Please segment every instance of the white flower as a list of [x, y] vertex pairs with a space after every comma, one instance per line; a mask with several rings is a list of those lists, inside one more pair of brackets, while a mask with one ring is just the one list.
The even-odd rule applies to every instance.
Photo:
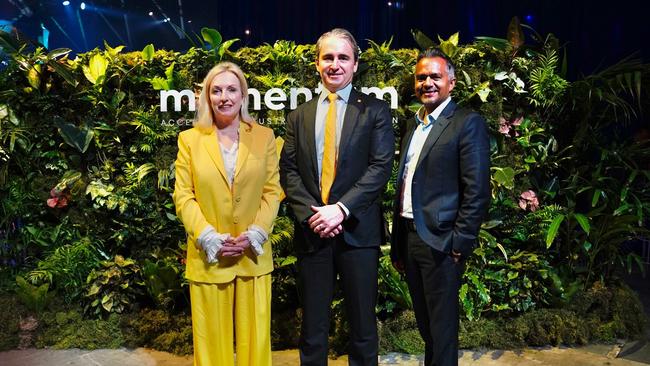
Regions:
[[504, 80], [508, 78], [507, 73], [508, 72], [503, 71], [502, 72], [498, 72], [494, 77], [495, 80]]

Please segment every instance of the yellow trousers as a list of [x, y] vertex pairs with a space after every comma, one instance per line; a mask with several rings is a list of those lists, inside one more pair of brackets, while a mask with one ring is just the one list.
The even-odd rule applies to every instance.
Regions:
[[194, 350], [194, 366], [264, 366], [272, 366], [270, 330], [271, 308], [271, 274], [256, 277], [236, 277], [232, 282], [221, 284], [203, 283], [190, 281], [190, 291]]

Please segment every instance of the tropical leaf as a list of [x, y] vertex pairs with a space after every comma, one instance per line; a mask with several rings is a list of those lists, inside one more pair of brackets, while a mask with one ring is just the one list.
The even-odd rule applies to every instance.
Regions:
[[153, 59], [155, 52], [154, 45], [152, 44], [147, 44], [149, 45], [145, 46], [141, 53], [143, 60], [148, 62], [149, 61], [153, 60]]
[[565, 214], [558, 214], [552, 221], [548, 229], [546, 239], [546, 244], [547, 250], [551, 245], [555, 239], [559, 230], [559, 228], [561, 224], [565, 218]]
[[516, 50], [523, 45], [525, 41], [523, 31], [518, 17], [514, 16], [509, 23], [507, 35], [508, 41]]
[[585, 233], [589, 234], [590, 230], [590, 227], [589, 220], [585, 215], [577, 213], [573, 215], [576, 220]]
[[104, 57], [101, 54], [97, 53], [90, 58], [88, 65], [83, 65], [83, 72], [86, 77], [92, 84], [96, 85], [101, 84], [105, 80], [106, 72], [108, 65], [108, 60]]
[[57, 125], [59, 133], [67, 144], [73, 147], [82, 153], [85, 153], [89, 146], [93, 138], [94, 134], [93, 129], [86, 127], [78, 127], [71, 123], [63, 122], [62, 120], [58, 120], [54, 123]]
[[55, 72], [57, 74], [63, 78], [66, 82], [75, 87], [80, 83], [75, 77], [70, 69], [64, 61], [60, 61], [52, 59], [47, 63]]
[[411, 33], [415, 41], [420, 49], [423, 50], [430, 48], [436, 47], [436, 43], [427, 36], [421, 31], [417, 29], [411, 29]]
[[235, 39], [227, 40], [222, 43], [218, 50], [218, 55], [220, 56], [220, 60], [223, 56], [235, 42], [240, 40], [237, 38]]
[[204, 41], [208, 43], [211, 47], [211, 49], [215, 51], [218, 50], [222, 42], [222, 36], [217, 30], [210, 28], [205, 27], [201, 29], [201, 34], [203, 38]]

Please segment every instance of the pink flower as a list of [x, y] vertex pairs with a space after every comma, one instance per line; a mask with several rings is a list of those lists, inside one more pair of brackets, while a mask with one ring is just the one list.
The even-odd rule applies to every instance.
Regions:
[[68, 194], [63, 191], [60, 190], [55, 187], [50, 192], [50, 196], [52, 197], [47, 200], [47, 205], [52, 208], [62, 208], [68, 205]]
[[508, 121], [505, 120], [505, 118], [501, 117], [499, 119], [499, 132], [505, 135], [509, 135], [510, 127]]
[[510, 130], [514, 131], [514, 135], [515, 137], [519, 136], [519, 135], [518, 131], [517, 131], [513, 128], [522, 124], [523, 120], [523, 116], [521, 116], [511, 121], [506, 120], [504, 117], [500, 117], [499, 120], [499, 132], [507, 136], [511, 136]]
[[528, 190], [529, 191], [522, 192], [520, 196], [518, 204], [521, 209], [525, 210], [528, 208], [533, 212], [539, 208], [539, 202], [534, 191]]

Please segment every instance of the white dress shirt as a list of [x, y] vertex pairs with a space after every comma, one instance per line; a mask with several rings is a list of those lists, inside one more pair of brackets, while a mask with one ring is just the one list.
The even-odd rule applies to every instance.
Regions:
[[420, 156], [421, 151], [431, 130], [431, 127], [451, 100], [451, 97], [449, 97], [429, 114], [425, 116], [426, 111], [423, 105], [415, 115], [417, 123], [415, 131], [411, 140], [406, 154], [406, 158], [404, 170], [402, 177], [403, 181], [402, 185], [401, 206], [401, 216], [409, 219], [413, 219], [412, 190], [412, 182], [416, 166]]

